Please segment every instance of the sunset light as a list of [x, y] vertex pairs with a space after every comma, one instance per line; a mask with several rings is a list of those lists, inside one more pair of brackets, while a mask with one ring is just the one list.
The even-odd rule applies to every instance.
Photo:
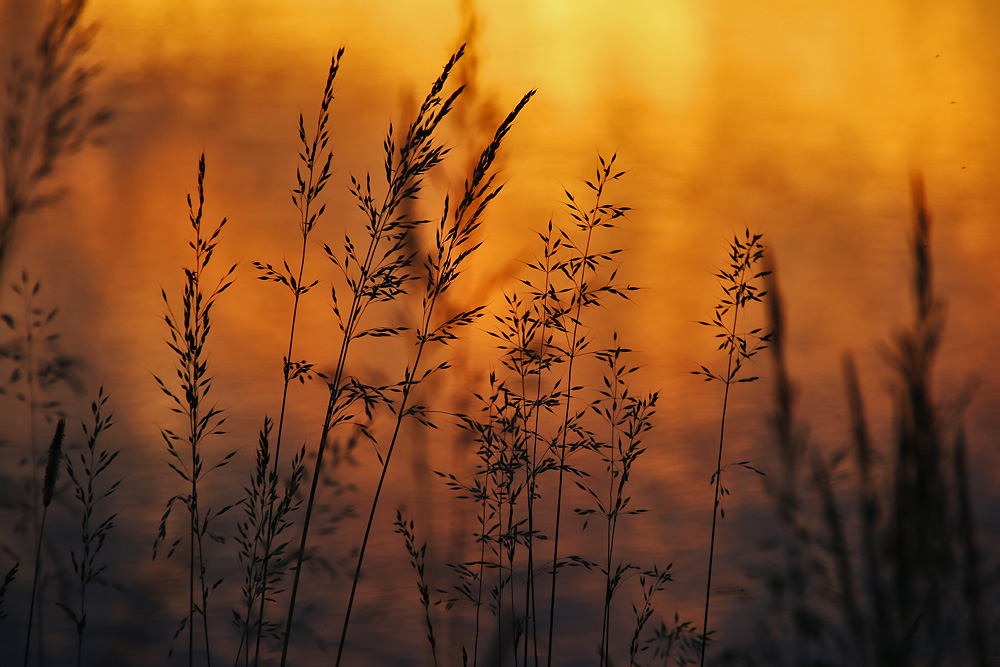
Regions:
[[370, 0], [0, 0], [0, 577], [0, 665], [515, 665], [989, 665], [1000, 657], [996, 576], [1000, 514], [1000, 304], [996, 234], [1000, 220], [1000, 12], [990, 2], [654, 0]]

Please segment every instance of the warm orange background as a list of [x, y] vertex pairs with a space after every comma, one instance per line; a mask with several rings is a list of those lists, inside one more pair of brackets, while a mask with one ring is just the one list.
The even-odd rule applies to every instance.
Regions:
[[[996, 526], [1000, 377], [997, 234], [1000, 211], [1000, 52], [994, 47], [1000, 12], [991, 2], [918, 3], [896, 0], [827, 3], [654, 0], [477, 3], [417, 2], [94, 0], [88, 14], [100, 27], [90, 56], [104, 67], [93, 97], [116, 113], [97, 146], [73, 158], [58, 178], [69, 194], [27, 224], [7, 274], [27, 268], [61, 310], [64, 345], [85, 360], [89, 392], [102, 381], [111, 391], [130, 468], [121, 530], [140, 545], [150, 544], [164, 503], [180, 483], [166, 467], [158, 432], [171, 418], [151, 375], [171, 372], [159, 291], [177, 294], [188, 257], [185, 195], [194, 190], [198, 155], [207, 154], [207, 219], [229, 218], [216, 266], [239, 262], [238, 283], [218, 304], [212, 352], [217, 400], [230, 414], [231, 443], [246, 451], [219, 479], [242, 483], [260, 421], [277, 410], [289, 305], [285, 292], [255, 280], [250, 262], [297, 258], [297, 213], [292, 205], [299, 112], [313, 122], [332, 51], [347, 46], [333, 109], [334, 174], [317, 240], [335, 243], [359, 221], [347, 191], [348, 175], [381, 170], [380, 145], [389, 119], [401, 126], [460, 41], [470, 41], [469, 94], [447, 129], [455, 158], [435, 175], [424, 214], [439, 211], [440, 191], [457, 188], [467, 162], [484, 140], [483, 123], [494, 124], [529, 88], [539, 89], [503, 148], [505, 190], [488, 219], [485, 244], [464, 295], [500, 306], [550, 216], [563, 223], [562, 188], [581, 193], [599, 154], [617, 153], [627, 173], [613, 197], [634, 209], [612, 242], [626, 247], [620, 275], [643, 288], [631, 303], [603, 313], [595, 328], [606, 340], [613, 324], [643, 366], [636, 388], [661, 392], [660, 414], [634, 493], [637, 504], [654, 509], [625, 528], [636, 557], [675, 563], [677, 583], [661, 600], [662, 615], [697, 617], [704, 574], [720, 390], [686, 372], [719, 361], [711, 335], [694, 323], [710, 314], [718, 290], [711, 269], [723, 263], [733, 231], [760, 231], [777, 260], [789, 318], [790, 360], [812, 443], [827, 450], [847, 442], [846, 413], [839, 370], [842, 351], [856, 352], [878, 434], [889, 433], [885, 342], [909, 320], [909, 178], [922, 172], [936, 224], [933, 233], [938, 285], [950, 306], [938, 377], [941, 396], [953, 395], [972, 377], [979, 383], [968, 417], [981, 519]], [[464, 471], [468, 465], [445, 429], [398, 458], [369, 570], [393, 566], [400, 575], [366, 581], [359, 620], [374, 634], [382, 623], [415, 629], [371, 660], [398, 661], [423, 651], [419, 610], [398, 538], [388, 528], [396, 505], [408, 504], [439, 562], [455, 557], [451, 537], [462, 520], [429, 469]], [[757, 517], [768, 513], [756, 478], [737, 473], [720, 536], [715, 620], [725, 625], [738, 613]], [[736, 387], [726, 459], [768, 464], [766, 358], [761, 357], [758, 385]], [[335, 330], [327, 299], [334, 273], [316, 244], [306, 271], [321, 281], [302, 316], [300, 355], [322, 367], [333, 363]], [[296, 392], [289, 442], [315, 444], [324, 392], [311, 385]], [[474, 344], [454, 350], [464, 365], [453, 384], [458, 397], [496, 364], [484, 336], [474, 335]], [[0, 2], [0, 32], [11, 46], [39, 25], [34, 3]], [[332, 593], [318, 596], [318, 630], [335, 643], [344, 580], [315, 575]], [[348, 501], [364, 508], [370, 495], [374, 456], [365, 448], [350, 473], [357, 490]], [[329, 545], [331, 559], [344, 558], [363, 527], [348, 521]], [[147, 566], [145, 545], [134, 568], [154, 588], [183, 570]], [[171, 619], [187, 603], [160, 591]], [[7, 433], [26, 427], [15, 412], [3, 413]], [[444, 587], [447, 569], [433, 569]]]

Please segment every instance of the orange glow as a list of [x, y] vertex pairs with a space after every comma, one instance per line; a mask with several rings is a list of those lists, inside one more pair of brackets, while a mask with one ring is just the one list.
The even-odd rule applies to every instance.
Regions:
[[[677, 563], [678, 583], [661, 610], [694, 618], [701, 604], [720, 393], [688, 372], [719, 361], [716, 340], [695, 322], [710, 317], [729, 238], [744, 227], [761, 232], [778, 268], [788, 318], [789, 358], [811, 444], [832, 452], [849, 437], [840, 355], [855, 351], [878, 435], [891, 432], [884, 345], [909, 320], [910, 177], [923, 173], [934, 220], [935, 278], [950, 307], [938, 369], [942, 397], [956, 395], [972, 372], [980, 385], [967, 414], [978, 492], [995, 483], [1000, 459], [995, 447], [1000, 379], [997, 230], [1000, 213], [1000, 63], [994, 39], [1000, 15], [987, 3], [917, 3], [907, 0], [818, 3], [675, 0], [515, 0], [489, 3], [473, 1], [478, 28], [470, 43], [470, 93], [444, 128], [454, 155], [430, 177], [416, 214], [435, 219], [498, 122], [528, 89], [539, 89], [503, 145], [498, 178], [506, 184], [483, 226], [484, 246], [466, 281], [450, 295], [455, 307], [482, 302], [498, 312], [540, 252], [536, 233], [551, 219], [568, 228], [564, 189], [583, 196], [598, 156], [615, 153], [626, 174], [607, 196], [633, 210], [605, 243], [621, 247], [619, 280], [643, 289], [593, 317], [594, 345], [606, 344], [614, 328], [642, 366], [633, 383], [637, 392], [660, 391], [660, 408], [643, 469], [635, 475], [635, 503], [663, 511], [636, 516], [623, 537], [641, 556]], [[311, 133], [331, 53], [347, 46], [332, 108], [333, 173], [305, 272], [320, 283], [304, 300], [295, 355], [326, 371], [335, 364], [339, 341], [329, 294], [341, 274], [323, 257], [322, 242], [338, 248], [346, 231], [361, 233], [362, 218], [348, 192], [349, 179], [371, 173], [381, 195], [382, 139], [390, 120], [398, 136], [450, 54], [464, 38], [461, 2], [382, 0], [92, 0], [87, 13], [99, 26], [90, 56], [104, 68], [92, 97], [116, 113], [97, 147], [88, 147], [58, 170], [68, 195], [26, 225], [5, 278], [27, 266], [59, 305], [66, 346], [87, 362], [87, 392], [102, 380], [111, 391], [140, 485], [122, 521], [134, 541], [145, 544], [177, 482], [165, 465], [158, 429], [174, 418], [151, 376], [171, 373], [160, 290], [177, 296], [190, 253], [185, 195], [194, 191], [198, 155], [207, 154], [206, 221], [229, 220], [214, 261], [216, 271], [238, 262], [237, 283], [218, 303], [211, 354], [219, 406], [226, 409], [238, 462], [218, 477], [238, 492], [252, 463], [252, 446], [265, 414], [276, 417], [290, 310], [287, 289], [257, 281], [251, 261], [298, 263], [298, 213], [293, 206], [299, 113]], [[435, 432], [415, 431], [391, 479], [373, 563], [371, 585], [363, 600], [364, 623], [376, 634], [381, 665], [424, 649], [409, 572], [389, 524], [394, 506], [407, 505], [435, 541], [436, 575], [447, 577], [444, 560], [468, 556], [455, 536], [471, 534], [476, 516], [456, 503], [431, 470], [471, 474], [472, 450], [450, 426]], [[742, 557], [758, 537], [749, 523], [771, 510], [756, 478], [734, 473], [720, 557], [718, 621], [737, 623], [747, 579]], [[768, 461], [771, 370], [762, 354], [751, 372], [764, 380], [734, 389], [726, 460]], [[492, 370], [501, 371], [493, 341], [480, 330], [454, 347], [455, 370], [424, 401], [444, 396], [468, 406]], [[315, 449], [327, 391], [318, 381], [299, 387], [288, 417], [291, 447]], [[413, 345], [376, 341], [351, 371], [392, 383]], [[358, 444], [358, 467], [343, 467], [358, 507], [366, 504], [377, 476], [375, 450], [366, 442]], [[342, 577], [309, 590], [323, 633], [340, 623]], [[346, 558], [363, 528], [352, 520], [322, 543], [334, 559]], [[0, 0], [0, 20], [28, 27], [35, 19], [17, 0]], [[419, 303], [387, 306], [392, 322], [408, 323]], [[22, 436], [28, 425], [11, 410], [2, 426]], [[387, 635], [397, 626], [409, 629], [397, 647]], [[184, 607], [160, 588], [165, 607]], [[0, 311], [14, 307], [5, 284]], [[586, 549], [590, 533], [572, 538]], [[159, 563], [165, 577], [182, 575]]]

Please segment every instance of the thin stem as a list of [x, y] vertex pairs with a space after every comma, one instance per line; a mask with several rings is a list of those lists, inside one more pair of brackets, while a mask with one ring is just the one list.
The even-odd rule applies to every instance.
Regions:
[[374, 261], [376, 249], [382, 239], [386, 220], [391, 213], [390, 208], [394, 190], [393, 185], [402, 190], [402, 186], [392, 181], [377, 217], [371, 223], [371, 238], [364, 261], [360, 266], [360, 276], [353, 294], [347, 322], [344, 327], [335, 373], [330, 385], [330, 396], [324, 421], [303, 525], [283, 641], [281, 663], [282, 667], [286, 665], [289, 642], [305, 550], [325, 451], [328, 445], [329, 434], [334, 424], [335, 411], [341, 399], [343, 377], [350, 344], [353, 339], [365, 305], [364, 293]]
[[400, 165], [387, 191], [382, 206], [370, 227], [371, 237], [364, 261], [360, 266], [360, 274], [353, 294], [347, 322], [344, 327], [335, 373], [330, 385], [330, 396], [325, 417], [302, 530], [283, 643], [281, 663], [282, 667], [286, 664], [294, 610], [298, 592], [305, 549], [321, 472], [324, 454], [326, 450], [336, 411], [341, 399], [343, 377], [350, 344], [354, 337], [363, 312], [367, 304], [365, 300], [365, 289], [375, 261], [376, 250], [383, 238], [386, 222], [394, 211], [392, 203], [396, 198], [395, 191], [401, 191], [408, 180], [400, 182], [400, 175], [405, 175], [404, 165]]
[[[554, 622], [555, 618], [556, 588], [558, 568], [558, 550], [560, 533], [563, 484], [570, 416], [570, 409], [573, 392], [573, 378], [574, 362], [579, 351], [577, 337], [582, 307], [585, 300], [584, 291], [584, 283], [594, 225], [589, 225], [585, 246], [580, 265], [580, 276], [576, 286], [577, 307], [572, 330], [566, 380], [565, 405], [562, 428], [562, 435], [559, 450], [559, 468], [557, 490], [556, 516], [553, 540], [553, 556], [550, 598], [549, 631], [547, 653], [547, 666], [552, 667], [552, 649], [555, 630]], [[596, 219], [599, 210], [600, 198], [602, 190], [598, 188], [593, 213]]]
[[283, 641], [281, 663], [282, 667], [286, 664], [287, 656], [295, 606], [300, 581], [303, 559], [318, 485], [318, 481], [321, 474], [323, 458], [332, 424], [335, 408], [340, 398], [340, 387], [347, 350], [350, 340], [348, 332], [345, 328], [341, 349], [336, 372], [330, 387], [330, 394], [319, 447], [317, 453], [317, 459], [310, 488], [310, 494], [306, 509], [293, 581]]
[[606, 586], [603, 615], [601, 647], [601, 666], [610, 665], [610, 609], [613, 596], [612, 568], [615, 533], [618, 511], [618, 506], [615, 502], [614, 491], [616, 486], [615, 481], [615, 463], [616, 421], [618, 417], [618, 380], [614, 364], [611, 368], [615, 379], [612, 383], [612, 393], [611, 397], [612, 405], [610, 425], [609, 456], [607, 461], [609, 473], [608, 504], [607, 506], [609, 514], [606, 532], [607, 545], [606, 556]]
[[[710, 546], [705, 607], [700, 663], [701, 667], [704, 667], [708, 634], [709, 607], [714, 556], [714, 550], [721, 485], [722, 467], [722, 457], [726, 417], [728, 402], [728, 395], [731, 384], [732, 361], [735, 351], [734, 346], [730, 348], [720, 429], [719, 450], [717, 462]], [[739, 308], [735, 308], [734, 319], [734, 332], [738, 314]]]
[[[371, 506], [364, 536], [359, 553], [341, 636], [337, 656], [336, 665], [340, 666], [347, 635], [351, 613], [356, 594], [364, 557], [370, 536], [375, 514], [390, 462], [397, 440], [411, 389], [415, 385], [412, 374], [405, 382], [392, 437], [389, 447], [384, 458], [382, 469]], [[421, 340], [412, 368], [415, 375], [425, 343]]]
[[29, 608], [29, 619], [25, 642], [24, 667], [28, 666], [30, 651], [30, 644], [32, 632], [33, 611], [34, 611], [41, 559], [42, 537], [43, 537], [45, 521], [47, 514], [47, 505], [43, 509], [42, 514], [36, 547], [34, 570], [31, 598]]
[[[327, 146], [326, 126], [329, 118], [328, 110], [333, 98], [333, 83], [339, 70], [340, 60], [345, 51], [341, 47], [332, 59], [311, 146], [308, 150], [307, 168], [308, 176], [304, 184], [299, 176], [298, 206], [300, 211], [300, 226], [302, 233], [302, 243], [298, 274], [293, 290], [294, 295], [287, 351], [284, 359], [282, 396], [277, 427], [272, 477], [277, 480], [284, 423], [286, 412], [298, 311], [301, 297], [308, 288], [303, 285], [304, 267], [306, 261], [308, 238], [317, 217], [323, 213], [323, 208], [317, 213], [312, 213], [312, 204], [322, 190], [329, 175], [332, 152], [327, 151], [325, 163], [317, 175], [317, 160], [320, 150]], [[273, 517], [276, 494], [271, 494], [266, 513], [267, 532], [261, 575], [261, 589], [254, 664], [259, 664], [260, 648], [263, 632], [265, 608], [267, 599], [268, 574], [276, 526]], [[305, 143], [305, 136], [300, 114], [300, 139]]]
[[[534, 556], [534, 501], [536, 493], [538, 465], [538, 442], [540, 438], [540, 426], [542, 386], [542, 372], [547, 365], [545, 360], [547, 335], [549, 320], [547, 305], [552, 268], [551, 263], [553, 250], [551, 243], [553, 230], [550, 218], [548, 231], [545, 241], [544, 287], [541, 293], [542, 313], [542, 322], [539, 337], [538, 373], [535, 391], [534, 420], [534, 427], [531, 431], [532, 435], [532, 452], [529, 466], [528, 491], [528, 578], [525, 594], [525, 613], [532, 619], [532, 639], [534, 664], [538, 666], [537, 614], [536, 609]], [[525, 642], [524, 662], [527, 666], [527, 641]]]
[[[487, 501], [489, 494], [489, 482], [490, 478], [489, 472], [491, 450], [488, 450], [485, 465], [487, 473], [484, 477], [484, 484], [481, 515], [480, 520], [481, 533], [479, 567], [476, 607], [473, 663], [473, 667], [478, 667], [478, 652], [480, 629], [480, 616], [482, 604], [483, 580], [485, 565], [486, 549]], [[492, 412], [492, 404], [490, 407]]]

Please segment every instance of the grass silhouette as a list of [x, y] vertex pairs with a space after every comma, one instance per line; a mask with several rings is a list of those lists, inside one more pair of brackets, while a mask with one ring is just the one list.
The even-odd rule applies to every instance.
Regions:
[[[565, 194], [563, 222], [548, 220], [520, 277], [495, 305], [454, 300], [468, 270], [482, 261], [489, 215], [502, 192], [497, 159], [535, 92], [525, 93], [495, 125], [457, 192], [429, 195], [431, 174], [450, 158], [445, 125], [463, 99], [462, 48], [450, 57], [406, 127], [389, 126], [381, 146], [379, 171], [349, 177], [354, 214], [325, 207], [335, 174], [332, 110], [344, 49], [332, 55], [314, 126], [298, 115], [299, 162], [292, 192], [301, 237], [297, 262], [254, 261], [255, 277], [289, 290], [288, 339], [273, 355], [281, 358], [281, 401], [251, 422], [260, 426], [255, 442], [241, 444], [222, 430], [228, 415], [216, 402], [210, 351], [223, 342], [211, 336], [217, 305], [235, 277], [236, 265], [218, 272], [212, 260], [226, 223], [206, 224], [205, 155], [198, 163], [197, 194], [188, 198], [192, 256], [177, 297], [162, 289], [166, 338], [175, 366], [155, 377], [174, 420], [160, 430], [171, 468], [181, 481], [157, 525], [153, 551], [183, 560], [187, 598], [172, 641], [163, 636], [167, 657], [183, 643], [186, 663], [296, 664], [310, 660], [307, 589], [315, 588], [345, 612], [321, 638], [337, 645], [337, 664], [361, 663], [366, 638], [350, 638], [359, 592], [371, 579], [393, 574], [366, 561], [378, 537], [397, 532], [413, 572], [429, 664], [627, 664], [865, 665], [988, 664], [996, 655], [993, 563], [978, 537], [969, 485], [970, 456], [960, 407], [936, 399], [931, 376], [944, 325], [944, 301], [934, 289], [930, 216], [920, 180], [913, 180], [913, 323], [893, 339], [889, 360], [895, 375], [894, 440], [881, 446], [872, 439], [854, 357], [843, 357], [849, 444], [840, 452], [818, 452], [807, 440], [797, 405], [780, 289], [761, 235], [746, 231], [733, 237], [728, 265], [717, 272], [723, 295], [704, 325], [718, 336], [722, 371], [704, 365], [693, 373], [723, 387], [713, 485], [711, 538], [704, 555], [708, 571], [702, 625], [664, 613], [675, 577], [690, 576], [631, 552], [628, 518], [670, 509], [644, 506], [632, 485], [647, 464], [647, 445], [669, 406], [658, 392], [644, 393], [628, 334], [611, 326], [602, 307], [629, 298], [636, 288], [618, 277], [627, 255], [612, 240], [631, 210], [615, 202], [615, 187], [625, 176], [616, 156], [598, 156], [593, 176]], [[33, 525], [32, 593], [27, 597], [28, 564], [14, 558], [0, 587], [0, 621], [25, 614], [24, 664], [45, 662], [43, 649], [56, 632], [43, 624], [46, 581], [73, 580], [54, 593], [75, 633], [77, 665], [101, 661], [92, 638], [95, 618], [113, 622], [111, 610], [94, 602], [94, 584], [107, 583], [104, 572], [139, 561], [137, 553], [103, 548], [122, 509], [119, 487], [131, 481], [104, 439], [113, 421], [103, 385], [90, 406], [80, 446], [59, 426], [42, 475], [42, 451], [22, 442], [24, 479], [11, 532]], [[47, 179], [109, 116], [86, 102], [95, 71], [82, 62], [90, 34], [81, 23], [84, 2], [56, 1], [31, 65], [13, 68], [0, 152], [5, 187], [0, 212], [0, 277], [25, 217], [44, 202]], [[709, 630], [717, 526], [728, 490], [722, 476], [731, 466], [760, 470], [748, 461], [726, 462], [724, 448], [736, 427], [727, 417], [733, 385], [751, 381], [744, 364], [767, 346], [771, 353], [771, 455], [776, 464], [763, 481], [783, 539], [763, 578], [771, 604], [749, 646], [731, 646], [725, 625]], [[420, 534], [424, 519], [397, 508], [392, 526], [379, 511], [400, 455], [417, 439], [407, 425], [462, 431], [474, 452], [469, 468], [438, 472], [436, 478], [457, 496], [475, 524], [455, 562], [439, 563]], [[48, 389], [73, 380], [74, 361], [56, 349], [55, 310], [42, 307], [39, 282], [24, 272], [11, 284], [23, 312], [2, 316], [9, 336], [0, 349], [11, 372], [3, 388], [34, 426], [68, 411]], [[325, 557], [315, 518], [331, 500], [323, 482], [343, 443], [369, 438], [379, 459], [349, 577], [318, 589], [305, 565]], [[337, 321], [333, 369], [323, 373], [299, 351], [300, 318], [315, 302], [311, 248], [321, 249], [336, 277], [329, 301]], [[483, 326], [496, 344], [481, 386], [464, 387], [479, 403], [457, 415], [428, 380], [454, 373], [448, 357], [473, 325]], [[316, 441], [288, 447], [295, 381], [321, 386], [324, 406], [307, 424]], [[71, 548], [45, 550], [48, 510], [80, 522]], [[763, 300], [770, 321], [766, 329], [746, 328], [746, 310]], [[448, 612], [457, 615], [457, 643], [435, 629], [435, 621]], [[241, 484], [213, 470], [244, 459], [249, 473]], [[232, 603], [232, 631], [223, 638], [217, 595]], [[377, 354], [392, 344], [406, 349], [402, 363]], [[68, 483], [56, 483], [65, 438]], [[592, 630], [583, 643], [573, 635], [572, 621]], [[231, 500], [215, 511], [205, 489]], [[433, 217], [419, 218], [417, 200], [434, 207]], [[404, 643], [405, 627], [385, 631]]]

